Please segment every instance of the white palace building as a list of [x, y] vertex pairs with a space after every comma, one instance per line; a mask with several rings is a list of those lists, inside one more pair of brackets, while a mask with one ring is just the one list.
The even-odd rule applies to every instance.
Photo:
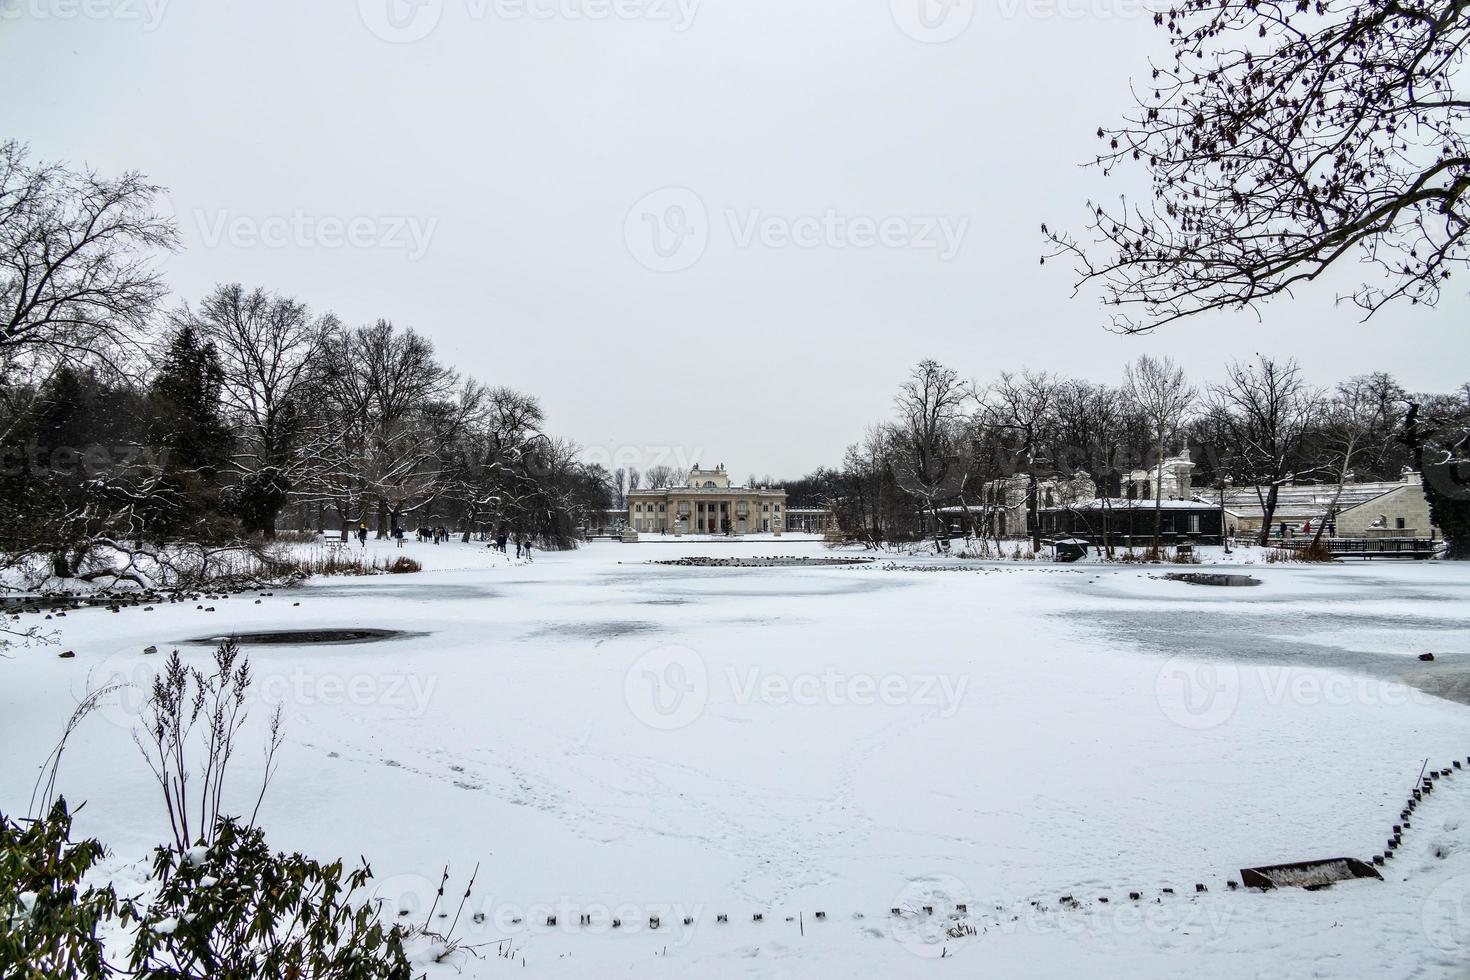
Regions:
[[628, 491], [627, 528], [640, 533], [743, 535], [749, 533], [781, 534], [785, 526], [786, 490], [778, 488], [750, 488], [731, 484], [723, 464], [710, 471], [695, 465], [684, 485]]

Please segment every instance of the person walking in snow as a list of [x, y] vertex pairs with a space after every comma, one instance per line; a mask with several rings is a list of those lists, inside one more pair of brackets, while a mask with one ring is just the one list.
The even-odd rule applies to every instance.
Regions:
[[357, 534], [360, 544], [360, 546], [365, 548], [367, 537], [367, 527], [365, 522], [360, 522], [358, 527]]
[[506, 554], [507, 540], [507, 534], [502, 530], [498, 535], [495, 542], [497, 550], [502, 554]]

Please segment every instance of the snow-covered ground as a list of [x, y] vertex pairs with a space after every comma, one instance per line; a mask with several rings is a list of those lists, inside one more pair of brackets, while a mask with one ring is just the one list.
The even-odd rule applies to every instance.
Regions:
[[[452, 893], [479, 863], [479, 879], [459, 933], [468, 943], [509, 939], [515, 958], [461, 956], [463, 975], [627, 976], [921, 976], [958, 967], [962, 976], [1463, 976], [1470, 944], [1470, 772], [1460, 771], [1424, 802], [1383, 877], [1316, 891], [1228, 891], [1241, 866], [1380, 853], [1426, 757], [1432, 769], [1470, 760], [1470, 707], [1425, 692], [1468, 698], [1470, 567], [1443, 562], [1314, 566], [1252, 564], [1257, 588], [1211, 588], [1160, 579], [1169, 566], [976, 562], [909, 556], [859, 567], [689, 568], [650, 563], [688, 555], [833, 555], [815, 541], [601, 543], [520, 563], [473, 544], [407, 545], [427, 570], [416, 575], [320, 580], [272, 595], [111, 612], [89, 608], [52, 621], [62, 646], [11, 649], [0, 667], [0, 809], [24, 810], [36, 769], [80, 693], [115, 676], [144, 683], [163, 658], [141, 653], [151, 643], [202, 663], [211, 649], [184, 641], [236, 631], [373, 626], [405, 631], [403, 638], [354, 645], [250, 647], [260, 701], [285, 704], [288, 743], [261, 816], [274, 847], [370, 861], [388, 909], [425, 907], [448, 863]], [[141, 696], [117, 697], [74, 736], [60, 776], [67, 797], [87, 801], [76, 829], [109, 842], [118, 876], [139, 876], [167, 823], [130, 733]], [[253, 799], [262, 707], [235, 762], [237, 797]], [[977, 934], [944, 934], [964, 922]]]

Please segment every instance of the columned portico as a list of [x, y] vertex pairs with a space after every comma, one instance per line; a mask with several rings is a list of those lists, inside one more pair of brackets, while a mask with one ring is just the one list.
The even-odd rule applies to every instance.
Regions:
[[780, 534], [784, 528], [786, 492], [782, 489], [751, 488], [730, 484], [725, 468], [721, 465], [712, 470], [693, 468], [685, 485], [630, 491], [628, 495], [628, 526], [641, 533], [722, 535], [735, 536], [751, 533]]

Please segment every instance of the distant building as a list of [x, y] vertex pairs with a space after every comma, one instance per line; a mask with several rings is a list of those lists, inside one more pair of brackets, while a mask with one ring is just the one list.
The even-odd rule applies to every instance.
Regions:
[[[1154, 499], [1094, 499], [1066, 506], [1043, 508], [1038, 513], [1042, 534], [1048, 537], [1074, 537], [1100, 544], [1109, 539], [1125, 546], [1150, 543], [1153, 537], [1156, 508]], [[1168, 546], [1187, 544], [1216, 545], [1222, 543], [1222, 528], [1225, 537], [1235, 537], [1240, 523], [1239, 515], [1214, 503], [1201, 500], [1166, 500], [1159, 501], [1157, 512], [1161, 544]]]
[[[1017, 536], [1029, 534], [1029, 477], [1019, 473], [1002, 479], [990, 481], [982, 488], [980, 501], [968, 507], [971, 517], [986, 522], [986, 533], [995, 537]], [[1162, 489], [1162, 500], [1192, 501], [1193, 497], [1192, 474], [1195, 465], [1186, 454], [1164, 459], [1162, 467], [1141, 468], [1117, 475], [1116, 488], [1120, 508], [1134, 501], [1148, 501], [1152, 506], [1156, 482]], [[1085, 504], [1098, 499], [1098, 487], [1088, 475], [1078, 472], [1069, 477], [1043, 477], [1037, 481], [1037, 511]], [[964, 508], [951, 506], [942, 509], [948, 520], [958, 520], [963, 516]]]
[[785, 528], [788, 532], [821, 534], [833, 530], [837, 527], [835, 516], [830, 508], [822, 507], [787, 507]]
[[694, 467], [683, 485], [628, 491], [627, 527], [640, 533], [739, 535], [750, 533], [781, 533], [785, 527], [786, 491], [780, 488], [750, 488], [732, 484], [722, 464], [711, 470]]
[[[1286, 524], [1288, 537], [1303, 534], [1309, 522], [1313, 531], [1325, 520], [1334, 537], [1404, 537], [1437, 538], [1443, 534], [1431, 521], [1420, 474], [1406, 470], [1399, 482], [1345, 483], [1338, 498], [1336, 484], [1285, 485], [1279, 489], [1277, 505], [1272, 517], [1273, 534], [1280, 534], [1280, 525]], [[1241, 514], [1241, 530], [1259, 532], [1264, 516], [1262, 500], [1266, 490], [1237, 486], [1226, 493], [1226, 507]], [[1331, 513], [1336, 496], [1336, 512]]]

